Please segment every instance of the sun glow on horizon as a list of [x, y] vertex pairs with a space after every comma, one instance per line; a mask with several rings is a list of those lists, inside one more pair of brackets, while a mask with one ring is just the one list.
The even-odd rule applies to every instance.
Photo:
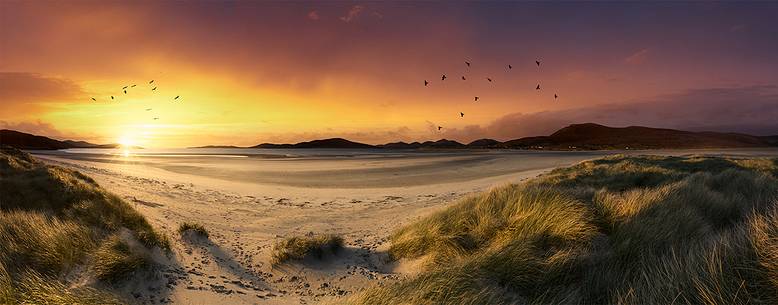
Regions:
[[130, 156], [130, 149], [137, 144], [137, 142], [132, 136], [126, 135], [122, 135], [117, 141], [118, 144], [122, 146], [120, 147], [121, 151], [121, 155], [126, 158]]
[[117, 143], [121, 145], [125, 150], [133, 146], [137, 145], [137, 141], [132, 137], [128, 135], [122, 135], [117, 141]]

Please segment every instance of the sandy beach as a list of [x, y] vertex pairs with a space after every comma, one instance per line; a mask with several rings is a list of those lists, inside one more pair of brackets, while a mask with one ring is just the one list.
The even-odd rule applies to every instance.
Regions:
[[[386, 253], [387, 240], [392, 231], [413, 220], [445, 207], [463, 196], [508, 183], [516, 183], [558, 167], [619, 152], [562, 152], [472, 151], [434, 153], [346, 154], [280, 156], [204, 153], [193, 150], [185, 154], [148, 154], [144, 155], [95, 153], [34, 152], [35, 156], [51, 164], [73, 168], [95, 179], [100, 185], [130, 202], [155, 226], [173, 238], [173, 256], [156, 258], [160, 266], [150, 278], [137, 279], [121, 287], [122, 293], [142, 303], [213, 304], [280, 304], [317, 303], [335, 300], [371, 285], [404, 277], [413, 273], [413, 268], [388, 261]], [[270, 253], [274, 241], [294, 235], [303, 235], [309, 232], [338, 234], [344, 237], [347, 249], [320, 262], [308, 261], [276, 266], [270, 265]], [[759, 150], [628, 152], [677, 155], [702, 154], [764, 156], [778, 156], [778, 149]], [[204, 224], [210, 233], [209, 240], [182, 240], [176, 232], [179, 222], [194, 221]]]

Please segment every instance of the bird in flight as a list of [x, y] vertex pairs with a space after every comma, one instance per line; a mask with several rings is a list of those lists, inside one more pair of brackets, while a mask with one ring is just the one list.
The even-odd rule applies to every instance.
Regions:
[[492, 82], [492, 79], [490, 78], [485, 78], [490, 82]]
[[152, 110], [152, 108], [147, 108], [146, 111], [148, 111]]
[[473, 98], [475, 99], [473, 100], [477, 102], [479, 98], [480, 97], [476, 96]]
[[160, 119], [157, 117], [152, 118], [155, 120], [156, 120]]
[[112, 100], [114, 100], [114, 96], [110, 96]]
[[156, 87], [155, 87], [150, 90], [154, 91], [158, 88]]
[[133, 87], [133, 88], [137, 86], [134, 84], [130, 86]]
[[462, 80], [466, 80], [465, 76], [462, 76], [461, 78]]
[[128, 86], [125, 86], [121, 89], [125, 89], [129, 87]]
[[471, 63], [467, 61], [465, 61], [465, 63], [469, 68], [471, 64]]
[[177, 96], [173, 99], [175, 100], [179, 98], [181, 96]]
[[428, 86], [429, 82], [426, 80], [424, 80], [424, 85], [427, 86]]
[[445, 80], [446, 79], [446, 75], [444, 73], [441, 78], [441, 80]]
[[154, 80], [152, 80], [148, 82], [150, 83], [148, 84], [152, 84], [154, 81]]
[[539, 83], [536, 88], [536, 90], [540, 90], [541, 88]]
[[464, 115], [464, 113], [460, 112], [460, 116], [463, 117]]
[[439, 126], [438, 125], [438, 130], [440, 130], [444, 127]]
[[508, 67], [508, 69], [512, 69], [512, 65], [509, 64]]
[[96, 99], [94, 97], [90, 98], [94, 101], [96, 101]]
[[554, 94], [554, 98], [557, 99], [558, 97], [558, 95], [556, 94]]
[[124, 90], [124, 94], [127, 94], [127, 92], [128, 91]]
[[535, 61], [537, 66], [539, 67], [541, 63], [541, 61], [537, 60]]

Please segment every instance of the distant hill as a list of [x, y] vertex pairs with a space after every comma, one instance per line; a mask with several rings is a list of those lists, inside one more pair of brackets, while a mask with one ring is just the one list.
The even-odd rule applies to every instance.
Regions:
[[466, 145], [453, 141], [443, 139], [435, 142], [429, 141], [423, 143], [415, 142], [411, 143], [397, 142], [380, 145], [378, 147], [393, 149], [455, 148], [498, 148], [552, 150], [593, 150], [616, 149], [646, 149], [723, 148], [738, 148], [778, 146], [778, 136], [756, 136], [734, 133], [704, 132], [694, 132], [666, 129], [635, 126], [620, 128], [610, 127], [592, 123], [569, 125], [548, 136], [540, 136], [528, 137], [502, 142], [492, 139], [481, 139], [473, 141]]
[[243, 147], [228, 145], [207, 145], [205, 146], [187, 147], [188, 148], [245, 148], [247, 147]]
[[[71, 146], [71, 147], [68, 148], [115, 148], [120, 146], [122, 145], [116, 144], [95, 144], [84, 141], [79, 141], [65, 140], [64, 143]], [[132, 147], [135, 148], [139, 148], [141, 147], [135, 146]]]
[[7, 129], [2, 129], [0, 132], [0, 144], [6, 145], [20, 149], [35, 150], [51, 150], [73, 148], [114, 148], [120, 146], [117, 144], [95, 144], [83, 141], [73, 141], [69, 140], [61, 141], [42, 136], [35, 135]]
[[775, 146], [778, 141], [778, 136], [764, 137], [733, 133], [705, 132], [694, 132], [636, 126], [620, 128], [609, 127], [592, 123], [569, 125], [548, 136], [528, 137], [504, 142], [500, 147], [528, 149], [598, 150], [605, 149], [658, 149], [681, 148], [735, 148]]
[[377, 145], [377, 147], [389, 149], [435, 149], [433, 148], [441, 149], [466, 148], [467, 146], [463, 144], [458, 142], [445, 139], [442, 139], [437, 141], [427, 141], [422, 143], [418, 142], [407, 143], [405, 142], [394, 142], [381, 145]]
[[467, 147], [476, 148], [499, 148], [502, 144], [502, 142], [492, 139], [481, 139], [470, 142], [467, 146]]
[[408, 143], [404, 142], [393, 142], [385, 144], [377, 146], [381, 148], [392, 149], [417, 149], [421, 147], [423, 143], [417, 142]]
[[444, 148], [448, 149], [457, 148], [466, 148], [467, 146], [463, 144], [456, 141], [444, 139], [440, 139], [442, 140], [434, 141], [428, 141], [421, 143], [421, 148]]
[[376, 146], [371, 145], [362, 143], [354, 142], [345, 139], [339, 138], [332, 138], [328, 139], [316, 140], [306, 142], [302, 142], [294, 144], [278, 144], [266, 143], [260, 144], [250, 148], [345, 148], [349, 149], [358, 148], [376, 148]]

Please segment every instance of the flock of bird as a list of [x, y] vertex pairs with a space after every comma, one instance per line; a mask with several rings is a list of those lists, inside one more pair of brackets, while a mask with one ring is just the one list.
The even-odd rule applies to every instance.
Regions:
[[[122, 87], [122, 91], [125, 96], [128, 92], [128, 89], [134, 88], [138, 85], [136, 84], [131, 84], [133, 85], [129, 85]], [[154, 84], [154, 80], [150, 80], [148, 83], [148, 87], [150, 87], [150, 91], [155, 92], [157, 89], [157, 85]], [[180, 96], [181, 95], [178, 95], [173, 98], [173, 101], [179, 100]], [[114, 100], [117, 98], [113, 95], [110, 95], [110, 100]], [[91, 97], [91, 100], [96, 102], [98, 100], [94, 97]], [[153, 108], [147, 108], [144, 110], [149, 111], [153, 110], [151, 109]], [[160, 118], [158, 117], [153, 117], [153, 120], [157, 120]]]
[[[471, 66], [471, 62], [465, 60], [464, 63], [469, 69]], [[537, 67], [540, 68], [541, 64], [541, 60], [536, 60], [535, 62]], [[430, 81], [424, 79], [424, 87], [429, 86]], [[442, 74], [441, 81], [445, 81], [447, 78], [446, 74]], [[509, 71], [513, 69], [513, 65], [509, 64], [508, 63], [507, 68]], [[490, 77], [486, 77], [486, 80], [491, 83], [494, 80]], [[474, 102], [479, 102], [479, 96], [474, 96]], [[539, 82], [535, 89], [537, 90], [541, 90], [541, 86]], [[461, 80], [465, 81], [467, 80], [466, 76], [461, 76]], [[555, 92], [554, 97], [555, 100], [559, 98], [558, 94]], [[441, 126], [437, 126], [438, 132], [444, 128]], [[462, 112], [460, 112], [460, 118], [463, 118], [465, 114]]]
[[[154, 84], [154, 80], [150, 80], [148, 84], [151, 89], [149, 89], [153, 92], [157, 90], [157, 86]], [[135, 84], [122, 87], [123, 94], [127, 94], [127, 88], [134, 88], [138, 85]], [[540, 68], [541, 64], [540, 59], [535, 61], [537, 67]], [[467, 61], [464, 61], [465, 65], [469, 68], [471, 67], [471, 62]], [[445, 81], [447, 78], [446, 74], [442, 74], [441, 81]], [[430, 81], [424, 79], [424, 85], [425, 87], [429, 85]], [[509, 63], [507, 66], [507, 70], [512, 70], [513, 66]], [[486, 80], [491, 83], [494, 80], [490, 77], [486, 77]], [[537, 90], [541, 90], [541, 86], [539, 82], [535, 89]], [[179, 99], [181, 95], [178, 95], [173, 98], [174, 102]], [[474, 101], [477, 102], [479, 101], [479, 96], [474, 96]], [[464, 82], [467, 80], [466, 76], [462, 75], [461, 78]], [[463, 118], [465, 114], [462, 112], [460, 112], [460, 118]], [[554, 97], [555, 101], [559, 96], [555, 92]], [[110, 98], [111, 100], [115, 100], [115, 96], [111, 95]], [[441, 126], [437, 126], [438, 131], [444, 128]], [[91, 101], [96, 101], [98, 100], [92, 96]], [[151, 111], [153, 108], [146, 108], [145, 111]], [[157, 120], [160, 118], [155, 116], [153, 119]]]

